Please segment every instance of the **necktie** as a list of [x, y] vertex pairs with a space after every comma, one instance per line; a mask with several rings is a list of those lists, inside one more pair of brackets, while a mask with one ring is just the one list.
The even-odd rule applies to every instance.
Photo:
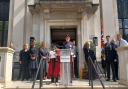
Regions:
[[120, 43], [121, 43], [119, 40], [119, 46], [120, 48]]

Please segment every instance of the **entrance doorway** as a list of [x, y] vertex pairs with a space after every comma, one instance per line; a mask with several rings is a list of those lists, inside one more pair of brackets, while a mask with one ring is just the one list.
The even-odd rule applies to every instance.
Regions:
[[[77, 45], [77, 28], [66, 28], [61, 27], [57, 28], [51, 28], [51, 44], [55, 44], [56, 45], [61, 49], [62, 49], [65, 42], [65, 37], [67, 34], [70, 35], [72, 43], [74, 40], [75, 42], [76, 47]], [[73, 74], [75, 78], [78, 78], [79, 66], [78, 52], [78, 48], [76, 54], [75, 52], [76, 57], [73, 58], [75, 59], [73, 64], [74, 66], [74, 70], [73, 68], [74, 72]]]
[[[65, 41], [65, 37], [67, 34], [70, 35], [71, 39], [71, 41], [75, 41], [76, 42], [77, 41], [76, 32], [77, 34], [77, 29], [75, 28], [68, 28], [60, 27], [58, 28], [51, 28], [51, 43], [54, 44], [58, 45], [60, 47], [58, 48], [63, 48], [63, 45]], [[76, 44], [76, 45], [77, 45], [78, 44]]]

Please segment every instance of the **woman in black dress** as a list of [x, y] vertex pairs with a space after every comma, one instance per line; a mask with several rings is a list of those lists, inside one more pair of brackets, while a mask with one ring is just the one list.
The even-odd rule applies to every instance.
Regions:
[[24, 44], [23, 47], [24, 48], [20, 51], [19, 58], [20, 68], [19, 79], [24, 80], [24, 79], [28, 80], [29, 78], [29, 55], [28, 44]]
[[[90, 47], [90, 43], [88, 42], [87, 41], [84, 45], [83, 49], [85, 57], [85, 60], [88, 68], [88, 72], [86, 77], [88, 80], [89, 76], [89, 71], [92, 71], [90, 72], [92, 76], [91, 75], [92, 79], [96, 79], [97, 77], [96, 72], [93, 65], [95, 63], [96, 57], [94, 52]], [[92, 63], [93, 63], [93, 64], [92, 65]]]

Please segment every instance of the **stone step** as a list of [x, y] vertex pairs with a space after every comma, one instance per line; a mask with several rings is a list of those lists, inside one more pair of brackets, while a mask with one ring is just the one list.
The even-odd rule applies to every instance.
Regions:
[[[90, 87], [43, 87], [40, 89], [93, 89]], [[128, 89], [128, 87], [105, 87], [105, 89]], [[5, 89], [32, 89], [32, 88], [18, 87], [14, 88], [4, 88]], [[101, 87], [94, 87], [94, 89], [104, 89]], [[33, 88], [35, 89], [39, 89], [39, 87], [35, 87], [37, 88]], [[3, 88], [2, 88], [2, 89], [3, 89]]]
[[[73, 80], [73, 81], [72, 85], [66, 87], [60, 84], [61, 83], [58, 83], [54, 84], [56, 83], [51, 83], [50, 80], [45, 80], [47, 81], [44, 81], [42, 89], [91, 89], [91, 88], [88, 83], [88, 80]], [[32, 82], [28, 81], [13, 81], [13, 82], [6, 84], [7, 85], [3, 88], [6, 89], [31, 89], [32, 85]], [[128, 86], [120, 84], [119, 82], [115, 82], [111, 81], [108, 82], [103, 80], [104, 86], [105, 84], [105, 89], [128, 89]], [[97, 80], [96, 79], [93, 83], [94, 85], [94, 89], [103, 89], [100, 82]], [[35, 88], [33, 89], [39, 89], [39, 81], [36, 81], [35, 86]]]
[[0, 83], [0, 89], [4, 89], [4, 84]]

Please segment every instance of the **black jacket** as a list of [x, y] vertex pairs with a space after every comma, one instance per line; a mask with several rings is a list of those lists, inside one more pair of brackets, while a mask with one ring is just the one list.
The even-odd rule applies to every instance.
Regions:
[[29, 62], [29, 51], [26, 51], [26, 52], [23, 50], [21, 50], [19, 56], [19, 61], [25, 62]]
[[89, 56], [90, 56], [93, 62], [97, 59], [96, 58], [94, 51], [90, 49], [84, 48], [83, 49], [85, 57], [85, 61], [88, 62], [89, 58]]
[[118, 60], [118, 55], [116, 50], [117, 46], [115, 44], [111, 43], [110, 43], [108, 46], [106, 42], [105, 47], [105, 51], [106, 61], [114, 61], [115, 59]]

